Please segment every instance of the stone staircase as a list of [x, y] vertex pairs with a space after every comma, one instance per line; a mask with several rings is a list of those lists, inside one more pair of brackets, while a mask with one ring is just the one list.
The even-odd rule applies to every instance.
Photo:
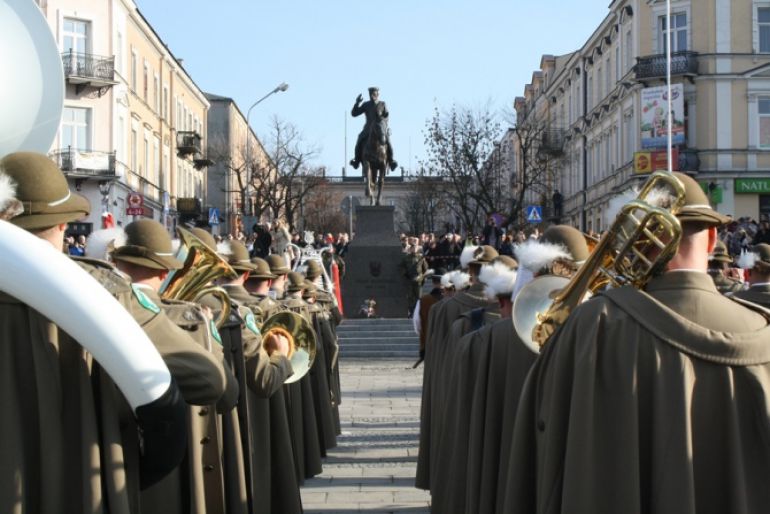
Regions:
[[337, 328], [341, 358], [389, 358], [412, 359], [417, 360], [419, 351], [419, 339], [413, 328], [412, 320], [407, 318], [400, 319], [346, 319]]

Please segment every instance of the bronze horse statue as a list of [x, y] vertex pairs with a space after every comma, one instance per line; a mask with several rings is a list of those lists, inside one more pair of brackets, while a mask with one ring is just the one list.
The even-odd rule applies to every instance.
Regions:
[[370, 205], [380, 205], [383, 182], [389, 166], [387, 154], [387, 119], [381, 117], [377, 122], [373, 123], [365, 141], [362, 152], [362, 172], [366, 182], [365, 196], [369, 198]]

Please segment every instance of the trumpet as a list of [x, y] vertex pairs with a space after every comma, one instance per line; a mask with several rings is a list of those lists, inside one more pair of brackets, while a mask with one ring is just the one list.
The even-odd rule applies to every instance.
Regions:
[[205, 296], [211, 294], [221, 303], [221, 309], [218, 317], [214, 320], [217, 328], [221, 328], [230, 315], [230, 300], [224, 288], [208, 285], [213, 281], [219, 278], [237, 278], [237, 274], [227, 262], [212, 249], [191, 232], [178, 226], [177, 230], [180, 238], [180, 245], [176, 257], [185, 264], [181, 269], [171, 271], [160, 287], [160, 296], [164, 299], [171, 299], [196, 302]]
[[296, 382], [302, 378], [309, 371], [313, 364], [317, 353], [317, 347], [316, 334], [309, 322], [300, 315], [289, 311], [285, 311], [274, 314], [265, 321], [262, 326], [263, 342], [271, 335], [281, 335], [289, 339], [289, 353], [287, 357], [291, 363], [294, 373], [283, 383], [288, 384]]
[[[685, 197], [684, 186], [671, 172], [654, 172], [643, 186], [637, 198], [623, 206], [612, 225], [603, 238], [599, 241], [586, 262], [570, 280], [558, 277], [540, 277], [524, 287], [514, 301], [512, 319], [515, 328], [522, 341], [537, 353], [548, 339], [566, 320], [574, 308], [582, 302], [588, 293], [594, 293], [608, 286], [619, 287], [625, 285], [641, 288], [674, 256], [678, 248], [682, 233], [676, 214], [684, 205]], [[662, 190], [669, 193], [670, 204], [663, 206], [652, 205], [648, 200], [652, 193]]]

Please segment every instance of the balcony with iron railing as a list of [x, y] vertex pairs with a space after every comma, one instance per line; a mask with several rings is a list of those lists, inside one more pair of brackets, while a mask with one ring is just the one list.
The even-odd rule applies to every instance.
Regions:
[[567, 131], [563, 129], [547, 129], [543, 131], [539, 147], [538, 148], [539, 152], [546, 153], [552, 156], [558, 156], [563, 154], [563, 151], [566, 140]]
[[[667, 73], [667, 60], [665, 54], [658, 54], [637, 58], [637, 63], [635, 66], [635, 74], [637, 80], [660, 78], [666, 77]], [[681, 51], [671, 53], [671, 76], [688, 76], [693, 77], [698, 75], [698, 53], [690, 51]]]
[[116, 168], [115, 152], [107, 152], [75, 149], [70, 147], [68, 148], [55, 150], [50, 153], [50, 156], [63, 172], [68, 177], [85, 179], [89, 178], [104, 179], [113, 179], [119, 177]]
[[74, 84], [80, 89], [88, 86], [98, 88], [105, 88], [117, 84], [115, 79], [114, 56], [102, 56], [86, 53], [81, 53], [70, 51], [61, 54], [65, 78], [69, 83]]
[[201, 142], [202, 138], [201, 135], [194, 131], [177, 131], [177, 152], [180, 156], [189, 155], [193, 155], [201, 152]]

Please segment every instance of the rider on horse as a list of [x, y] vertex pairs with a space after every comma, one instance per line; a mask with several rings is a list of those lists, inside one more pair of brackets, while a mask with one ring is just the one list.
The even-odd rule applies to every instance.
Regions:
[[[379, 95], [379, 90], [376, 86], [368, 88], [370, 100], [361, 104], [363, 97], [359, 94], [352, 109], [351, 113], [354, 118], [364, 113], [366, 117], [366, 123], [358, 137], [355, 149], [355, 157], [350, 162], [354, 169], [357, 169], [362, 159], [362, 148], [370, 131], [373, 124], [377, 123], [382, 119], [387, 120], [389, 114], [385, 102], [378, 101]], [[387, 142], [387, 156], [391, 171], [395, 170], [399, 164], [393, 159], [393, 151], [388, 130], [385, 134]]]

